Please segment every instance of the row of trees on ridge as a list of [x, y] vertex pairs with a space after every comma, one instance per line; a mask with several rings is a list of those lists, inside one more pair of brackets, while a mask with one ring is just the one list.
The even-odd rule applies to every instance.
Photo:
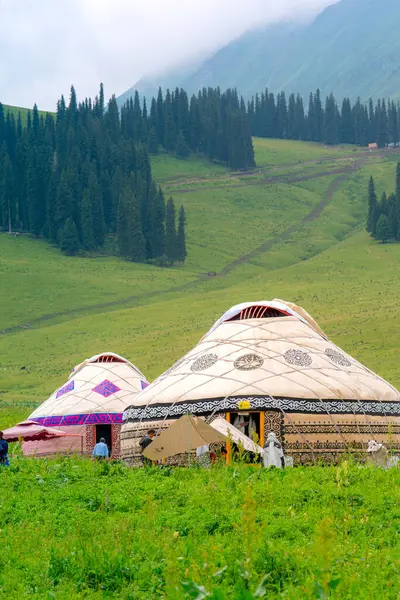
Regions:
[[124, 104], [121, 110], [122, 132], [128, 131], [133, 138], [147, 144], [150, 153], [157, 153], [159, 147], [181, 158], [186, 158], [192, 153], [200, 153], [215, 161], [226, 164], [232, 168], [246, 170], [255, 166], [254, 152], [250, 125], [245, 102], [234, 89], [221, 93], [219, 89], [205, 89], [190, 98], [184, 90], [178, 88], [174, 91], [167, 90], [165, 96], [160, 88], [157, 97], [152, 99], [149, 111], [145, 99], [141, 103], [138, 92]]
[[141, 104], [138, 92], [122, 106], [121, 115], [123, 128], [128, 127], [134, 138], [146, 143], [151, 153], [156, 153], [161, 148], [184, 159], [191, 153], [201, 153], [212, 159], [226, 164], [235, 169], [249, 169], [255, 166], [251, 136], [320, 142], [328, 145], [347, 144], [366, 146], [370, 143], [376, 143], [380, 148], [390, 144], [398, 144], [400, 140], [400, 104], [391, 100], [379, 99], [374, 103], [372, 99], [365, 105], [359, 98], [353, 105], [349, 98], [344, 98], [340, 106], [332, 93], [323, 101], [319, 90], [310, 94], [307, 103], [300, 95], [280, 93], [276, 95], [266, 90], [252, 98], [247, 104], [238, 95], [236, 90], [228, 90], [222, 94], [219, 89], [205, 89], [188, 99], [187, 93], [180, 88], [164, 94], [160, 87], [157, 97], [152, 99], [149, 112], [145, 98]]
[[299, 140], [319, 142], [331, 145], [339, 144], [353, 144], [366, 147], [369, 143], [376, 143], [382, 148], [390, 143], [399, 144], [400, 120], [400, 106], [398, 102], [379, 98], [375, 104], [371, 98], [366, 105], [359, 98], [353, 105], [349, 98], [344, 98], [340, 107], [332, 93], [323, 101], [319, 90], [310, 94], [307, 107], [302, 97], [291, 94], [288, 99], [283, 91], [276, 96], [267, 89], [248, 103], [248, 114], [252, 134], [261, 137]]

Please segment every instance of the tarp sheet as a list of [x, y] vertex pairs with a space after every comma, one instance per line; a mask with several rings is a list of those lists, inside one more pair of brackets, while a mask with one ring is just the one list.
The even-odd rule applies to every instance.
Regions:
[[203, 420], [197, 417], [190, 415], [184, 415], [179, 419], [171, 424], [169, 428], [158, 436], [154, 438], [152, 443], [144, 450], [143, 455], [152, 460], [159, 460], [179, 454], [184, 453], [202, 446], [206, 444], [222, 442], [227, 440], [226, 436], [222, 434]]
[[219, 417], [210, 423], [211, 427], [218, 431], [227, 438], [231, 438], [237, 445], [240, 441], [242, 443], [245, 450], [254, 453], [263, 454], [263, 449], [248, 437], [222, 417]]

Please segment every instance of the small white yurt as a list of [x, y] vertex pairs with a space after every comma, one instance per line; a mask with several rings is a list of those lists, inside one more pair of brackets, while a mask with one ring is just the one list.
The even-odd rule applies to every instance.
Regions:
[[182, 415], [188, 413], [211, 419], [221, 415], [251, 439], [256, 434], [262, 447], [269, 432], [274, 432], [283, 445], [285, 453], [294, 457], [295, 462], [302, 463], [319, 460], [336, 461], [345, 453], [363, 454], [371, 437], [400, 451], [400, 393], [390, 384], [332, 343], [313, 319], [305, 310], [291, 303], [279, 300], [246, 303], [235, 306], [225, 313], [195, 347], [137, 396], [125, 412], [122, 430], [122, 457], [131, 460], [137, 448], [136, 441], [146, 428], [162, 429]]
[[131, 362], [116, 354], [107, 352], [89, 358], [74, 368], [66, 382], [58, 389], [30, 415], [29, 419], [45, 426], [60, 429], [71, 435], [46, 441], [23, 443], [24, 454], [46, 455], [61, 452], [73, 452], [90, 453], [100, 438], [105, 438], [112, 456], [117, 458], [120, 454], [120, 433], [123, 412], [127, 406], [133, 402], [137, 394], [149, 385], [144, 375]]

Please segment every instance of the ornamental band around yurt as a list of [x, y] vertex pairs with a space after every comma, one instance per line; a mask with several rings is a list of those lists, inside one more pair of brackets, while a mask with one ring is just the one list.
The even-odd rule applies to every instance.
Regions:
[[131, 362], [116, 354], [108, 352], [89, 358], [73, 369], [66, 383], [58, 389], [29, 416], [31, 420], [49, 427], [56, 427], [74, 436], [39, 442], [25, 442], [22, 447], [25, 454], [45, 455], [61, 452], [77, 452], [90, 453], [94, 445], [101, 437], [105, 438], [113, 457], [120, 456], [120, 434], [123, 412], [139, 392], [149, 385], [143, 374]]
[[371, 437], [400, 451], [400, 394], [394, 387], [333, 344], [305, 310], [293, 304], [279, 300], [241, 304], [232, 308], [223, 315], [195, 347], [137, 396], [124, 413], [121, 437], [121, 456], [129, 462], [136, 463], [138, 456], [138, 440], [147, 428], [164, 429], [175, 419], [188, 412], [209, 419], [222, 415], [250, 437], [256, 432], [262, 446], [268, 432], [273, 431], [283, 443], [285, 453], [293, 456], [295, 463], [307, 463], [322, 459], [335, 462], [345, 453], [354, 453], [362, 457]]

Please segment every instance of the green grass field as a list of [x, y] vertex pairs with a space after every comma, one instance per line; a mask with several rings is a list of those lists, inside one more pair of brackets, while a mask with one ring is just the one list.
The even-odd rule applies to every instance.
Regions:
[[399, 575], [398, 544], [400, 493], [398, 473], [343, 464], [339, 467], [298, 468], [284, 471], [257, 470], [239, 466], [215, 468], [209, 471], [193, 468], [189, 470], [130, 470], [121, 465], [99, 464], [77, 459], [42, 461], [14, 459], [13, 467], [0, 471], [2, 546], [0, 561], [0, 596], [14, 600], [25, 597], [63, 600], [113, 598], [127, 600], [170, 599], [250, 600], [260, 598], [364, 600], [368, 599], [397, 600]]
[[[0, 428], [15, 424], [64, 382], [72, 367], [88, 356], [111, 350], [129, 358], [152, 380], [196, 344], [222, 312], [238, 302], [278, 297], [299, 303], [309, 311], [335, 343], [400, 388], [398, 299], [400, 294], [400, 244], [378, 244], [365, 233], [367, 179], [374, 174], [378, 192], [394, 188], [394, 158], [294, 142], [254, 140], [258, 168], [253, 174], [239, 174], [194, 158], [183, 162], [162, 154], [154, 158], [154, 173], [167, 191], [188, 210], [188, 259], [185, 266], [164, 269], [102, 256], [66, 257], [43, 241], [24, 236], [0, 235]], [[33, 461], [14, 457], [12, 469], [0, 471], [0, 527], [6, 550], [0, 556], [0, 595], [9, 598], [198, 598], [246, 600], [259, 597], [278, 598], [398, 599], [399, 562], [398, 557], [399, 472], [380, 472], [345, 464], [338, 468], [298, 468], [280, 474], [237, 467], [212, 471], [131, 471], [119, 465], [102, 467], [79, 459]], [[40, 534], [41, 552], [36, 552]]]

